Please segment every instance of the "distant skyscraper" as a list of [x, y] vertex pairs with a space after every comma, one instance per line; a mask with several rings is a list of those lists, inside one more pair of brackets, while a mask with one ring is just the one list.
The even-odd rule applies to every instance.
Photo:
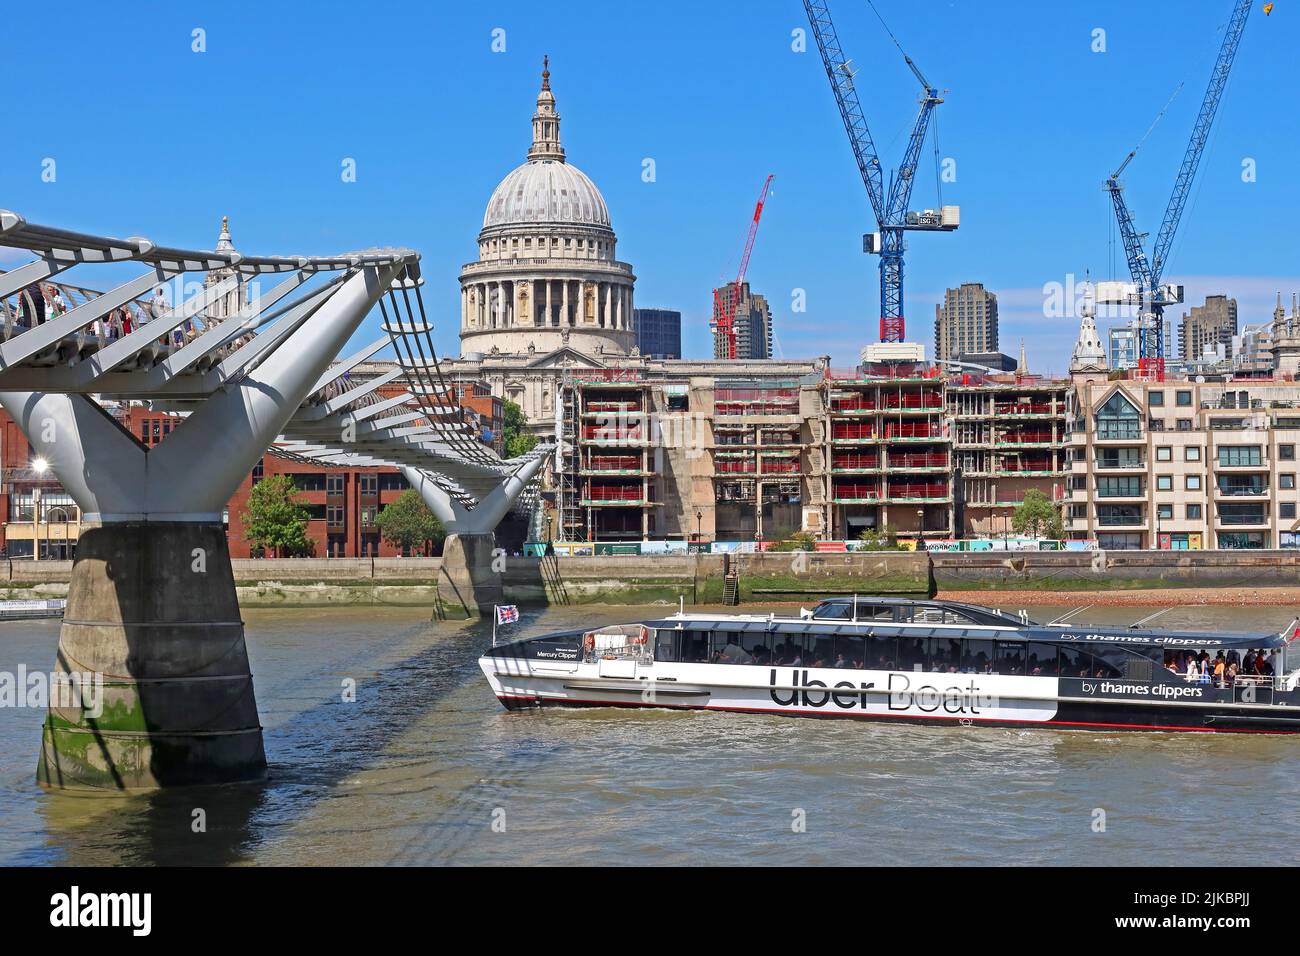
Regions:
[[1231, 357], [1233, 337], [1238, 334], [1238, 313], [1236, 300], [1223, 295], [1208, 295], [1203, 306], [1193, 307], [1189, 313], [1184, 313], [1179, 332], [1179, 349], [1181, 357], [1186, 361], [1196, 361], [1201, 359], [1208, 346], [1212, 352], [1220, 344], [1224, 346], [1225, 357]]
[[672, 359], [682, 358], [681, 345], [681, 311], [662, 309], [638, 308], [634, 310], [634, 320], [638, 347], [642, 356]]
[[[739, 291], [739, 301], [735, 308], [733, 320], [736, 338], [736, 358], [742, 360], [768, 359], [772, 357], [772, 321], [768, 304], [764, 296], [751, 293], [749, 283], [745, 281]], [[726, 337], [717, 327], [721, 305], [730, 305], [729, 297], [736, 296], [735, 282], [729, 282], [720, 292], [714, 303], [713, 323], [714, 335], [714, 358], [728, 358], [729, 354]]]
[[944, 305], [936, 305], [935, 338], [935, 360], [956, 360], [961, 353], [998, 353], [998, 311], [996, 295], [986, 290], [981, 283], [963, 283], [959, 288], [946, 290]]

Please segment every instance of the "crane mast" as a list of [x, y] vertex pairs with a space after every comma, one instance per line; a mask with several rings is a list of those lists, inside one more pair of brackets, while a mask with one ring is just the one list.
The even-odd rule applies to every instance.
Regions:
[[756, 237], [759, 224], [773, 174], [769, 174], [765, 180], [756, 204], [740, 263], [736, 279], [730, 288], [726, 286], [714, 290], [714, 303], [715, 325], [718, 335], [722, 337], [727, 353], [726, 357], [732, 360], [737, 359], [737, 342], [734, 323], [734, 318], [741, 294], [741, 287], [744, 280]]
[[1143, 243], [1145, 235], [1138, 232], [1126, 203], [1119, 178], [1137, 151], [1131, 151], [1117, 170], [1106, 179], [1106, 187], [1112, 202], [1139, 308], [1139, 370], [1158, 380], [1164, 380], [1165, 348], [1163, 332], [1163, 312], [1165, 307], [1182, 301], [1181, 287], [1161, 285], [1164, 268], [1196, 174], [1254, 0], [1236, 0], [1221, 46], [1150, 257], [1146, 254]]
[[839, 111], [878, 225], [879, 234], [864, 236], [864, 251], [880, 255], [880, 285], [881, 289], [880, 338], [886, 342], [902, 342], [905, 335], [904, 300], [904, 230], [951, 231], [959, 226], [958, 206], [909, 214], [908, 206], [922, 147], [935, 106], [943, 102], [939, 89], [932, 87], [909, 56], [904, 55], [905, 62], [922, 87], [921, 105], [900, 166], [890, 177], [889, 188], [885, 191], [882, 166], [857, 93], [852, 65], [845, 56], [825, 0], [804, 0], [804, 5]]

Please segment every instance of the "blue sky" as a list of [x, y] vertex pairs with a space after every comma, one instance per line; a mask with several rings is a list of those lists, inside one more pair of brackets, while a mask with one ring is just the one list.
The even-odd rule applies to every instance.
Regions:
[[[226, 213], [239, 249], [252, 254], [325, 253], [377, 244], [412, 245], [424, 254], [425, 294], [443, 351], [457, 352], [458, 268], [473, 257], [484, 205], [495, 184], [525, 157], [542, 53], [548, 53], [568, 157], [603, 189], [619, 238], [619, 257], [636, 267], [638, 305], [681, 309], [687, 354], [707, 355], [710, 289], [735, 271], [754, 201], [766, 173], [776, 175], [749, 272], [750, 281], [773, 302], [779, 351], [787, 357], [829, 354], [844, 367], [878, 334], [878, 260], [861, 254], [861, 234], [875, 227], [815, 46], [794, 53], [791, 31], [808, 26], [798, 1], [621, 3], [512, 2], [369, 5], [337, 2], [108, 5], [81, 1], [61, 5], [57, 23], [41, 5], [19, 5], [6, 14], [9, 38], [5, 84], [13, 118], [0, 162], [0, 203], [36, 222], [209, 248]], [[956, 160], [957, 180], [944, 186], [944, 201], [962, 205], [960, 232], [910, 237], [906, 300], [910, 337], [932, 345], [934, 305], [947, 285], [980, 280], [1000, 295], [1003, 350], [1015, 355], [1023, 336], [1034, 371], [1064, 369], [1076, 321], [1043, 317], [1043, 283], [1111, 275], [1112, 216], [1101, 182], [1140, 138], [1181, 80], [1186, 85], [1125, 175], [1138, 227], [1156, 232], [1229, 13], [1231, 0], [1049, 2], [1022, 0], [876, 0], [876, 7], [932, 82], [950, 91], [938, 112], [939, 154]], [[1300, 0], [1279, 0], [1267, 19], [1260, 0], [1252, 14], [1166, 277], [1186, 282], [1193, 303], [1212, 291], [1237, 295], [1244, 323], [1266, 320], [1276, 291], [1300, 291], [1295, 50], [1300, 47]], [[860, 69], [857, 85], [885, 165], [895, 165], [916, 111], [917, 84], [864, 0], [835, 0], [831, 8], [846, 49]], [[936, 201], [932, 145], [927, 142], [912, 207]], [[356, 159], [357, 182], [341, 182], [343, 159]], [[40, 181], [45, 157], [57, 160], [57, 181]], [[794, 289], [806, 290], [807, 312], [791, 313]], [[195, 28], [205, 30], [207, 51], [191, 52]], [[1245, 158], [1255, 160], [1256, 182], [1241, 181]], [[656, 181], [642, 181], [644, 159], [655, 160]], [[1096, 29], [1105, 30], [1106, 52], [1091, 51]], [[491, 50], [496, 28], [505, 30], [505, 53]]]

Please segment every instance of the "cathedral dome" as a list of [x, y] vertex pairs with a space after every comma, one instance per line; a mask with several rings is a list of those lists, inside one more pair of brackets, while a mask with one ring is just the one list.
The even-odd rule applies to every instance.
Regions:
[[484, 229], [503, 226], [546, 224], [594, 226], [603, 229], [610, 229], [609, 214], [603, 197], [591, 179], [579, 169], [561, 160], [530, 160], [509, 173], [495, 189], [487, 205], [483, 222]]

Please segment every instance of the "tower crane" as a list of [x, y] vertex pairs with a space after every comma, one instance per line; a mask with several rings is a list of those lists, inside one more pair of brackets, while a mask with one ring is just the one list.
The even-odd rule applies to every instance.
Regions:
[[880, 255], [881, 304], [880, 335], [883, 342], [902, 342], [905, 334], [903, 298], [904, 262], [904, 230], [951, 231], [959, 227], [959, 206], [945, 206], [939, 211], [908, 212], [908, 206], [922, 147], [934, 108], [943, 101], [939, 90], [930, 84], [910, 57], [904, 53], [905, 62], [922, 87], [920, 108], [900, 166], [890, 177], [888, 189], [884, 187], [882, 167], [857, 94], [852, 63], [846, 59], [825, 0], [804, 0], [805, 9], [880, 231], [864, 236], [864, 252]]
[[741, 290], [754, 244], [760, 220], [773, 174], [769, 174], [765, 180], [753, 214], [736, 279], [732, 285], [714, 289], [714, 310], [716, 334], [722, 338], [729, 360], [737, 359], [737, 342], [734, 319], [741, 295]]
[[1165, 347], [1163, 339], [1163, 311], [1166, 306], [1183, 302], [1183, 287], [1160, 284], [1175, 235], [1231, 69], [1253, 0], [1235, 0], [1233, 12], [1226, 28], [1216, 62], [1149, 259], [1142, 244], [1146, 234], [1138, 233], [1124, 198], [1119, 178], [1137, 153], [1136, 149], [1130, 152], [1119, 167], [1107, 178], [1105, 186], [1112, 201], [1134, 288], [1130, 294], [1109, 294], [1098, 300], [1111, 304], [1137, 304], [1139, 312], [1139, 372], [1158, 381], [1164, 381]]

